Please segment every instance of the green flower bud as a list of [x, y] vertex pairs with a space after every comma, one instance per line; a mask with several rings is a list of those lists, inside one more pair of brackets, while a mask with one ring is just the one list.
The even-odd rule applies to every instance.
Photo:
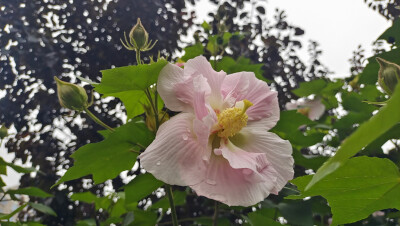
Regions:
[[0, 139], [2, 139], [8, 136], [8, 129], [3, 123], [0, 128]]
[[137, 49], [142, 50], [140, 49], [145, 49], [145, 48], [148, 44], [148, 34], [141, 22], [140, 18], [137, 19], [137, 24], [132, 28], [129, 34], [129, 36], [131, 40], [131, 42], [136, 43], [136, 45]]
[[380, 66], [380, 68], [378, 74], [378, 82], [381, 87], [387, 94], [391, 95], [394, 91], [399, 79], [400, 79], [400, 66], [394, 63], [385, 60], [381, 58], [377, 57], [376, 59]]
[[57, 84], [57, 92], [59, 101], [62, 107], [67, 108], [73, 110], [82, 111], [89, 106], [88, 99], [88, 97], [84, 88], [77, 85], [59, 80], [56, 76], [54, 78]]

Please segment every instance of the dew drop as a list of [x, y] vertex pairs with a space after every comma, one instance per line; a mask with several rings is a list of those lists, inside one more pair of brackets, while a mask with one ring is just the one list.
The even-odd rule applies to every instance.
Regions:
[[211, 179], [207, 179], [206, 182], [207, 184], [212, 185], [216, 185], [216, 181]]
[[188, 135], [185, 134], [182, 136], [183, 140], [188, 140]]
[[203, 161], [208, 161], [209, 160], [207, 155], [203, 155], [202, 158]]
[[155, 164], [158, 166], [162, 165], [161, 164], [161, 162], [159, 161]]
[[220, 149], [214, 149], [214, 154], [217, 155], [222, 155], [222, 150]]

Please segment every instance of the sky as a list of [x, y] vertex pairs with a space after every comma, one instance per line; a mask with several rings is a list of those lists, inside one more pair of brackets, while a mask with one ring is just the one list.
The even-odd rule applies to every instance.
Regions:
[[[288, 22], [305, 30], [305, 34], [302, 39], [304, 44], [313, 39], [318, 42], [323, 52], [321, 60], [330, 70], [334, 72], [333, 77], [345, 77], [349, 75], [350, 64], [349, 60], [359, 45], [362, 45], [366, 51], [365, 53], [367, 57], [372, 56], [371, 45], [387, 28], [391, 26], [391, 22], [387, 20], [382, 16], [368, 7], [363, 0], [265, 0], [263, 1], [257, 1], [256, 6], [261, 5], [267, 9], [267, 16], [272, 17], [276, 8], [285, 10]], [[214, 10], [218, 7], [210, 7], [207, 0], [200, 0], [196, 7], [198, 16], [196, 21], [200, 22], [210, 20], [207, 15], [210, 10]], [[304, 45], [299, 54], [302, 59], [307, 61], [307, 45]]]
[[[371, 56], [371, 45], [381, 33], [383, 33], [391, 24], [386, 19], [366, 6], [363, 0], [269, 0], [265, 1], [257, 1], [257, 5], [262, 5], [266, 7], [268, 16], [273, 16], [275, 8], [285, 9], [289, 23], [296, 25], [305, 30], [305, 34], [303, 38], [303, 43], [307, 43], [307, 40], [314, 40], [318, 42], [323, 52], [321, 58], [321, 62], [327, 66], [329, 70], [334, 72], [333, 77], [344, 77], [349, 75], [349, 71], [350, 65], [349, 60], [352, 56], [352, 52], [356, 50], [358, 45], [362, 45], [366, 50], [366, 57]], [[218, 8], [209, 4], [207, 0], [200, 0], [196, 6], [197, 16], [196, 22], [210, 21], [207, 15], [209, 11], [214, 11]], [[9, 177], [3, 177], [7, 185], [14, 186], [18, 184], [19, 176], [12, 169], [8, 169]], [[0, 147], [0, 155], [9, 161], [14, 157], [11, 155], [7, 155], [4, 147]], [[307, 46], [305, 45], [301, 51], [300, 56], [303, 60], [307, 61]]]

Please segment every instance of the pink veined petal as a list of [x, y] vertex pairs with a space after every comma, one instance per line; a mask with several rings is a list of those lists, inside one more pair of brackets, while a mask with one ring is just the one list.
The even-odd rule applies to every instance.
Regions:
[[246, 99], [253, 103], [253, 105], [246, 112], [249, 118], [249, 122], [254, 121], [259, 121], [256, 123], [262, 124], [262, 126], [268, 130], [275, 126], [278, 120], [279, 120], [280, 112], [276, 91], [271, 91], [266, 83], [256, 78], [253, 72], [239, 72], [227, 76], [222, 86], [222, 93], [228, 98], [233, 98], [234, 97], [236, 101]]
[[234, 106], [235, 102], [239, 101], [244, 99], [245, 94], [248, 92], [249, 86], [249, 80], [245, 73], [241, 72], [238, 73], [230, 74], [226, 76], [225, 80], [223, 82], [221, 91], [224, 97], [224, 102], [228, 105], [225, 107], [230, 107]]
[[198, 141], [195, 134], [192, 131], [193, 121], [196, 117], [190, 113], [180, 113], [161, 125], [157, 133], [156, 139], [149, 146], [139, 157], [141, 163], [145, 170], [153, 174], [158, 179], [166, 183], [174, 185], [179, 185], [183, 186], [196, 184], [204, 180], [207, 169], [205, 161], [202, 159], [207, 151]]
[[[190, 103], [187, 103], [180, 101], [176, 95], [176, 84], [183, 83], [190, 78], [184, 76], [183, 69], [175, 65], [168, 63], [161, 71], [158, 79], [157, 86], [157, 90], [164, 102], [167, 108], [173, 111], [193, 112], [192, 107]], [[193, 91], [190, 86], [182, 86], [180, 90], [186, 89], [184, 91], [188, 96], [192, 96]]]
[[259, 153], [265, 153], [268, 160], [276, 171], [277, 181], [275, 189], [271, 192], [276, 194], [284, 187], [288, 180], [293, 179], [294, 172], [293, 168], [294, 160], [292, 156], [292, 147], [289, 141], [281, 139], [280, 137], [273, 133], [267, 132], [263, 129], [259, 127], [251, 127], [247, 126], [241, 130], [239, 134], [231, 138], [231, 141], [237, 146], [242, 149], [250, 152]]
[[[198, 184], [190, 186], [198, 195], [219, 201], [230, 206], [250, 206], [258, 203], [266, 198], [274, 188], [276, 177], [273, 176], [273, 172], [265, 172], [265, 178], [268, 182], [255, 182], [248, 179], [248, 172], [244, 169], [234, 169], [226, 159], [221, 156], [217, 156], [213, 155], [210, 160], [207, 173], [208, 178], [204, 181]], [[272, 169], [271, 167], [266, 169]]]
[[219, 107], [222, 103], [221, 86], [227, 74], [223, 71], [217, 72], [212, 68], [210, 63], [208, 62], [206, 58], [202, 56], [199, 56], [187, 61], [184, 68], [184, 72], [185, 76], [190, 76], [194, 77], [197, 75], [201, 75], [206, 78], [211, 89], [211, 94], [209, 100], [208, 100], [210, 104], [214, 109]]

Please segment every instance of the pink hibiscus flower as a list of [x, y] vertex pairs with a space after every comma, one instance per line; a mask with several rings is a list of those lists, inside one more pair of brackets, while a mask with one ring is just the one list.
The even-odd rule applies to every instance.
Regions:
[[182, 112], [160, 126], [154, 141], [139, 157], [144, 168], [160, 180], [172, 185], [189, 186], [199, 195], [222, 202], [228, 205], [241, 206], [251, 206], [265, 199], [270, 193], [277, 194], [293, 176], [293, 168], [292, 147], [288, 141], [283, 140], [275, 134], [268, 132], [276, 123], [279, 119], [279, 109], [276, 92], [270, 90], [266, 83], [257, 79], [253, 72], [241, 72], [227, 75], [224, 71], [217, 72], [213, 70], [209, 62], [202, 55], [186, 62], [183, 69], [173, 64], [166, 65], [160, 73], [157, 85], [157, 89], [165, 104], [168, 108], [174, 111]]

